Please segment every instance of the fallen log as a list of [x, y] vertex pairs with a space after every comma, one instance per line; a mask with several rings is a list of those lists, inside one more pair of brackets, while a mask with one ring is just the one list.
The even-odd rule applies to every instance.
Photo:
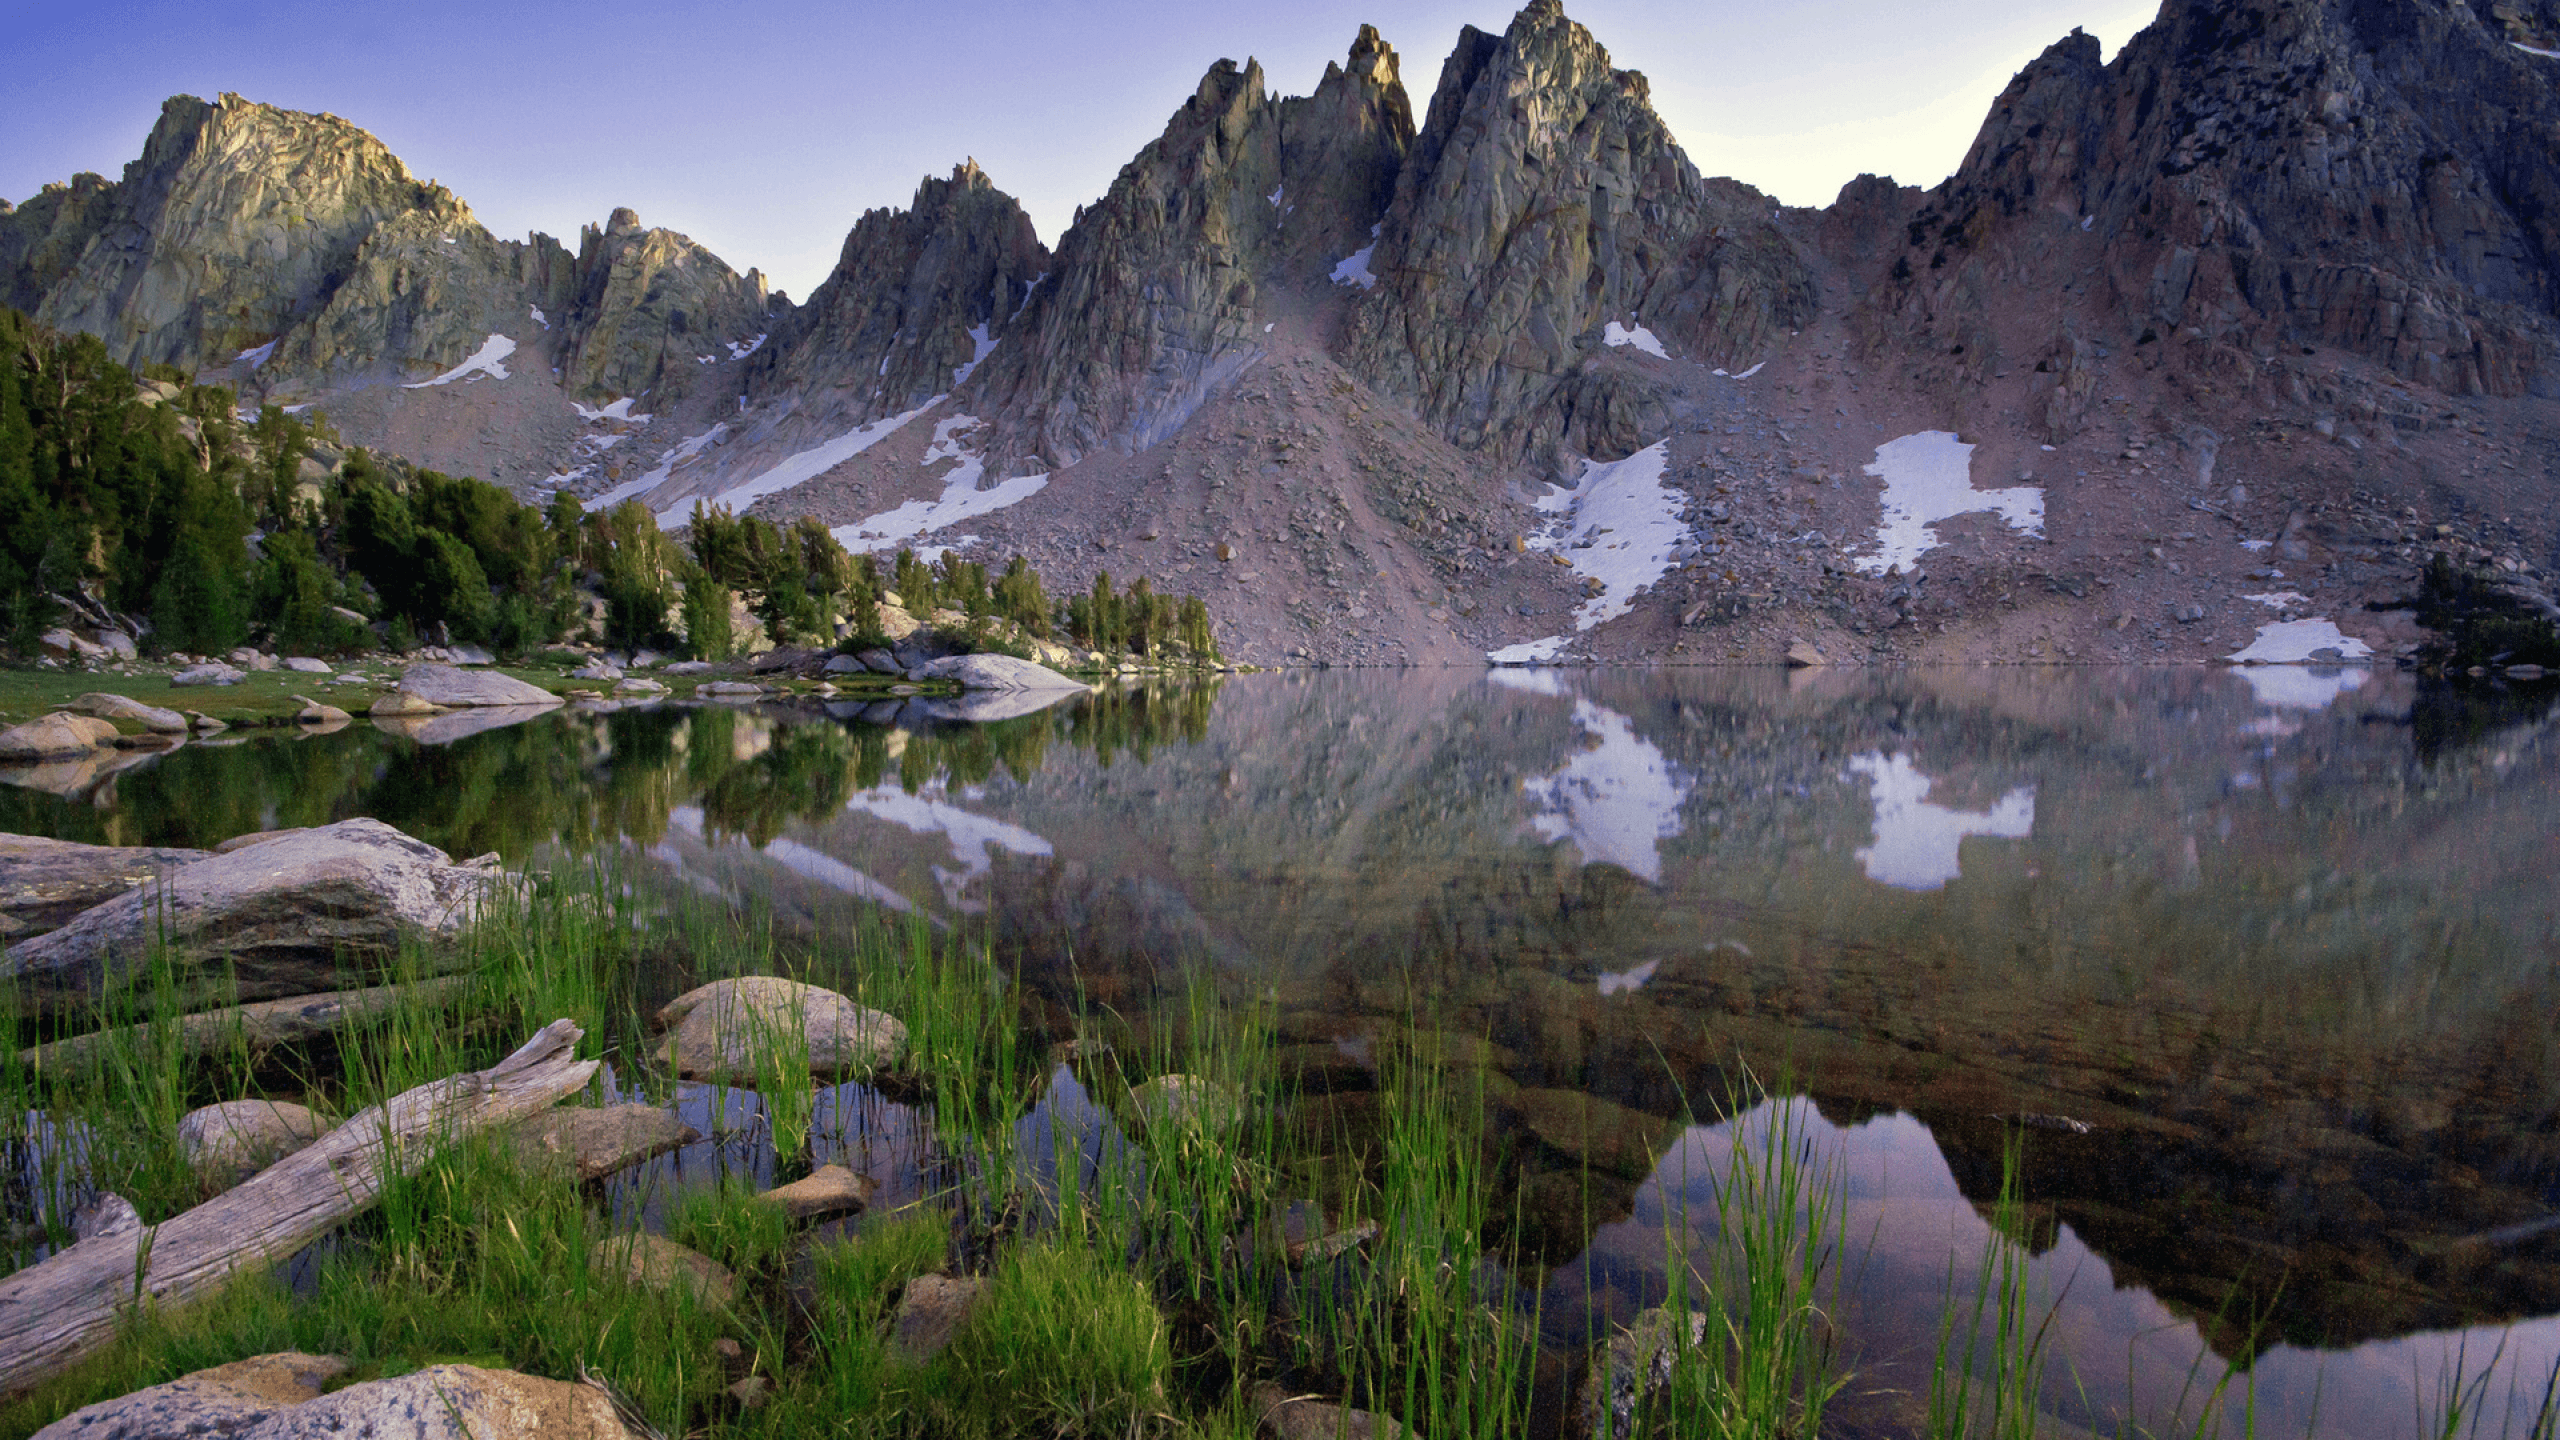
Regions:
[[14, 1395], [76, 1364], [111, 1341], [128, 1312], [140, 1303], [169, 1310], [209, 1296], [235, 1277], [285, 1258], [375, 1202], [390, 1179], [422, 1169], [441, 1144], [482, 1129], [507, 1124], [543, 1109], [587, 1084], [597, 1063], [573, 1058], [583, 1032], [563, 1018], [547, 1026], [494, 1068], [425, 1084], [354, 1116], [327, 1135], [226, 1193], [152, 1228], [110, 1227], [0, 1281], [0, 1397]]
[[177, 1048], [188, 1054], [210, 1053], [240, 1038], [256, 1051], [309, 1039], [353, 1023], [390, 1013], [404, 1004], [443, 1007], [467, 995], [472, 977], [450, 976], [409, 983], [294, 997], [181, 1016], [171, 1020], [75, 1036], [20, 1050], [20, 1063], [40, 1072], [57, 1075], [75, 1071], [97, 1051], [132, 1044], [157, 1046], [161, 1038], [150, 1033], [160, 1024], [174, 1025], [178, 1030]]

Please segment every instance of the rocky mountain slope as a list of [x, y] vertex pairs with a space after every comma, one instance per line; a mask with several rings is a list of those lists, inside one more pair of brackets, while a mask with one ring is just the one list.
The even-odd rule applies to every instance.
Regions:
[[1766, 661], [1806, 644], [1828, 659], [2196, 660], [2240, 653], [2275, 625], [2296, 649], [2391, 655], [2421, 642], [2405, 600], [2437, 551], [2534, 614], [2560, 555], [2550, 504], [2559, 446], [2560, 2], [2174, 1], [2110, 63], [2076, 31], [2020, 72], [1957, 173], [1928, 193], [1865, 176], [1823, 211], [1791, 210], [1697, 169], [1650, 107], [1647, 86], [1550, 0], [1535, 0], [1500, 34], [1462, 30], [1417, 125], [1396, 49], [1366, 26], [1308, 96], [1274, 97], [1258, 64], [1222, 61], [1050, 250], [1012, 199], [971, 163], [854, 222], [835, 273], [800, 307], [624, 210], [579, 244], [501, 241], [349, 123], [240, 102], [176, 99], [121, 182], [82, 176], [0, 216], [0, 296], [50, 323], [106, 335], [119, 357], [230, 378], [249, 399], [321, 406], [349, 440], [594, 505], [640, 500], [672, 527], [698, 502], [825, 520], [850, 544], [1021, 550], [1067, 584], [1104, 570], [1209, 597], [1231, 654], [1258, 661], [1475, 663], [1502, 656]]

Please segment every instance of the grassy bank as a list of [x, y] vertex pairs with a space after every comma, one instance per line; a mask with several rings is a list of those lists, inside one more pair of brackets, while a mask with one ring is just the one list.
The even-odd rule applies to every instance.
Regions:
[[[167, 969], [89, 1014], [20, 1023], [20, 1043], [111, 1031], [79, 1064], [42, 1070], [0, 1047], [0, 1104], [36, 1123], [8, 1140], [7, 1269], [68, 1241], [71, 1212], [95, 1190], [121, 1194], [156, 1223], [204, 1196], [174, 1140], [179, 1117], [211, 1101], [265, 1095], [342, 1117], [422, 1082], [488, 1065], [549, 1019], [574, 1019], [605, 1066], [586, 1104], [638, 1099], [721, 1120], [680, 1172], [663, 1162], [590, 1186], [486, 1136], [452, 1146], [313, 1251], [190, 1312], [138, 1314], [111, 1350], [0, 1410], [0, 1437], [23, 1435], [80, 1406], [237, 1358], [288, 1349], [346, 1356], [356, 1381], [458, 1360], [566, 1379], [601, 1373], [669, 1436], [1250, 1435], [1264, 1385], [1386, 1413], [1429, 1435], [1790, 1436], [1821, 1435], [1861, 1378], [1838, 1316], [1860, 1240], [1843, 1223], [1844, 1177], [1756, 1084], [1698, 1101], [1700, 1121], [1737, 1117], [1715, 1162], [1714, 1214], [1665, 1217], [1659, 1321], [1622, 1336], [1574, 1334], [1538, 1312], [1511, 1145], [1488, 1121], [1498, 1085], [1482, 1043], [1441, 1029], [1420, 1002], [1364, 1056], [1368, 1089], [1331, 1089], [1262, 999], [1182, 975], [1111, 1006], [1034, 990], [997, 968], [973, 938], [892, 921], [787, 938], [750, 911], [639, 891], [607, 867], [565, 862], [456, 947], [399, 953], [349, 980], [398, 984], [464, 977], [329, 1038], [261, 1050], [241, 1034], [182, 1045]], [[647, 1019], [670, 996], [712, 977], [773, 972], [837, 990], [907, 1026], [904, 1057], [866, 1084], [821, 1086], [790, 1028], [755, 1037], [751, 1085], [725, 1091], [676, 1081]], [[1907, 1432], [1941, 1440], [2072, 1435], [2046, 1410], [2050, 1303], [2030, 1292], [2021, 1245], [2003, 1239], [1948, 1285], [1935, 1377]], [[824, 1161], [863, 1156], [899, 1183], [854, 1221], [799, 1228], [755, 1195]], [[728, 1298], [636, 1285], [595, 1248], [643, 1225], [693, 1248], [738, 1276]], [[921, 1360], [899, 1350], [893, 1317], [912, 1281], [934, 1271], [987, 1284], [947, 1350]], [[2245, 1396], [2225, 1374], [2190, 1431], [2214, 1434]], [[2021, 1234], [2014, 1168], [1992, 1217], [2000, 1234]], [[2456, 1386], [2446, 1404], [2450, 1435], [2479, 1401]]]

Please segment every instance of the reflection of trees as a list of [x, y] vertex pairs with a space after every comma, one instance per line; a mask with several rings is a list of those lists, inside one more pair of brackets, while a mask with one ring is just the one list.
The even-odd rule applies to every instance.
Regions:
[[1078, 748], [1091, 751], [1106, 768], [1116, 755], [1125, 751], [1143, 765], [1156, 747], [1176, 741], [1198, 745], [1206, 736], [1208, 719], [1224, 681], [1209, 680], [1195, 683], [1159, 683], [1103, 687], [1086, 696], [1080, 704], [1060, 710], [1056, 721], [1062, 737]]
[[[787, 725], [776, 730], [769, 746], [747, 761], [726, 763], [702, 791], [702, 803], [710, 835], [740, 834], [759, 847], [778, 837], [789, 819], [817, 820], [840, 811], [853, 791], [856, 747], [844, 729], [830, 724]], [[705, 756], [715, 754], [724, 760], [734, 752], [724, 744], [695, 744], [691, 759], [697, 775], [711, 763]], [[696, 712], [697, 736], [708, 721], [734, 724], [735, 718], [717, 710]]]

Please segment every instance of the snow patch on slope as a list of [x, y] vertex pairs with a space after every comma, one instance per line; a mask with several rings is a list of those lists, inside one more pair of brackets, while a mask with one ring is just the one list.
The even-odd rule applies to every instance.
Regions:
[[1374, 241], [1370, 245], [1362, 247], [1335, 265], [1330, 273], [1332, 283], [1356, 285], [1365, 290], [1374, 288], [1378, 279], [1369, 266], [1376, 247]]
[[[726, 490], [705, 499], [705, 505], [723, 507], [740, 514], [762, 497], [795, 487], [860, 454], [936, 404], [943, 398], [938, 396], [915, 409], [874, 422], [800, 452]], [[692, 501], [686, 501], [658, 515], [661, 526], [682, 523], [691, 511]]]
[[253, 371], [262, 366], [272, 354], [279, 341], [271, 340], [264, 344], [243, 350], [235, 358], [235, 363], [246, 362]]
[[1898, 567], [1908, 571], [1923, 553], [1942, 544], [1933, 527], [1936, 522], [1976, 511], [1994, 511], [2014, 529], [2041, 537], [2044, 517], [2044, 492], [2036, 486], [1977, 491], [1970, 481], [1969, 458], [1975, 447], [1961, 443], [1953, 432], [1927, 431], [1899, 438], [1876, 448], [1877, 461], [1863, 468], [1865, 474], [1883, 479], [1882, 516], [1875, 533], [1880, 553], [1856, 559], [1855, 567], [1863, 573], [1881, 575]]
[[[1016, 504], [1047, 487], [1047, 474], [1012, 477], [985, 489], [978, 488], [984, 476], [984, 457], [958, 438], [958, 432], [981, 424], [977, 417], [963, 414], [939, 421], [921, 464], [928, 466], [947, 460], [960, 462], [944, 476], [944, 490], [936, 501], [910, 500], [894, 509], [830, 531], [850, 552], [865, 553], [892, 548], [922, 535]], [[959, 535], [943, 548], [954, 548], [971, 542], [976, 537]]]
[[495, 379], [509, 379], [509, 371], [502, 362], [516, 350], [516, 342], [501, 334], [490, 334], [480, 348], [455, 367], [427, 381], [408, 384], [402, 388], [424, 388], [443, 385], [478, 374], [486, 374]]
[[996, 347], [997, 341], [989, 337], [989, 324], [982, 322], [966, 332], [973, 343], [973, 356], [971, 360], [955, 368], [952, 384], [955, 389], [968, 378]]
[[1603, 344], [1610, 347], [1631, 347], [1660, 358], [1669, 358], [1658, 337], [1647, 328], [1639, 324], [1631, 326], [1622, 325], [1616, 321], [1608, 321], [1604, 327]]
[[2234, 664], [2292, 665], [2325, 661], [2331, 663], [2369, 658], [2372, 652], [2365, 642], [2343, 634], [2331, 619], [2306, 619], [2259, 626], [2252, 644], [2226, 658]]
[[728, 428], [725, 424], [715, 424], [711, 429], [685, 439], [662, 454], [658, 463], [642, 474], [584, 502], [584, 508], [591, 512], [607, 509], [645, 493], [665, 481], [676, 467], [693, 459], [725, 435]]

